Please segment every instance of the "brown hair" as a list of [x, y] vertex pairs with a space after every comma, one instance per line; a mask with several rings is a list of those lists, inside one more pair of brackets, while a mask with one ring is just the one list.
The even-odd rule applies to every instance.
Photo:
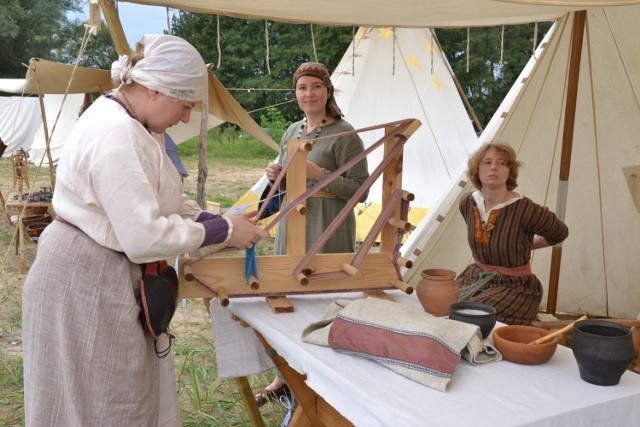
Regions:
[[479, 166], [487, 151], [492, 148], [504, 156], [507, 165], [509, 169], [509, 176], [506, 183], [507, 188], [509, 191], [514, 190], [517, 186], [517, 180], [519, 168], [521, 166], [521, 162], [517, 160], [515, 150], [510, 146], [506, 144], [498, 142], [484, 143], [469, 159], [467, 164], [468, 164], [467, 176], [472, 183], [478, 190], [482, 190], [482, 184], [479, 178]]

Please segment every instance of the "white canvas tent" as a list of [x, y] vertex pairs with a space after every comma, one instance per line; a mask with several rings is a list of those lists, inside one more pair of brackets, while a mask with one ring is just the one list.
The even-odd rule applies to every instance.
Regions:
[[[562, 20], [562, 25], [506, 117], [495, 132], [496, 137], [514, 144], [525, 164], [519, 180], [521, 192], [553, 209], [560, 207], [570, 228], [570, 237], [564, 244], [559, 283], [558, 309], [562, 311], [587, 311], [592, 314], [616, 317], [636, 317], [640, 305], [640, 289], [633, 283], [640, 274], [640, 264], [635, 259], [640, 247], [640, 218], [633, 203], [621, 168], [640, 163], [640, 145], [638, 141], [640, 121], [640, 53], [639, 36], [640, 8], [638, 0], [427, 0], [421, 1], [399, 0], [392, 3], [382, 0], [318, 0], [311, 9], [308, 3], [283, 0], [238, 2], [234, 0], [128, 0], [136, 3], [166, 6], [185, 10], [238, 17], [304, 23], [369, 26], [428, 27], [477, 27], [554, 20]], [[438, 233], [420, 249], [430, 258], [419, 261], [461, 269], [466, 246], [464, 238], [456, 244]], [[567, 88], [576, 76], [569, 74], [569, 35], [574, 12], [587, 10], [578, 91], [567, 96]], [[573, 141], [573, 152], [570, 156], [570, 178], [562, 186], [557, 179], [567, 97], [577, 102], [574, 126], [567, 126], [567, 140]], [[545, 250], [535, 255], [534, 270], [545, 284], [547, 279], [549, 253]], [[462, 224], [455, 225], [455, 212], [442, 211], [448, 222], [446, 232], [459, 230]], [[566, 209], [555, 202], [558, 191], [566, 195]], [[438, 245], [429, 248], [432, 239], [438, 239]], [[414, 277], [421, 267], [413, 268]]]
[[[12, 152], [21, 148], [27, 150], [31, 147], [34, 136], [41, 122], [40, 109], [38, 99], [18, 96], [2, 96], [0, 99], [0, 137], [7, 146], [3, 157], [11, 156]], [[20, 84], [24, 80], [16, 81], [13, 79], [0, 79], [0, 91], [8, 93], [12, 93], [8, 89]]]
[[[453, 75], [443, 54], [439, 49], [429, 29], [383, 28], [361, 28], [332, 75], [336, 96], [336, 100], [349, 122], [357, 129], [410, 117], [421, 120], [422, 125], [411, 137], [404, 150], [403, 188], [416, 195], [412, 208], [428, 208], [433, 206], [459, 166], [471, 150], [477, 139], [472, 123], [457, 90]], [[383, 130], [360, 134], [365, 146], [369, 147], [383, 136]], [[382, 187], [380, 179], [370, 191], [368, 201], [380, 205], [382, 197]], [[383, 150], [376, 150], [368, 158], [370, 171], [374, 170], [383, 157]]]

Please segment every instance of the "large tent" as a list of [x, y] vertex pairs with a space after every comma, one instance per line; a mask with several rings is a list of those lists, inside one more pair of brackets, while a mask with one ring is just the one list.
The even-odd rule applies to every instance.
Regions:
[[[640, 8], [638, 0], [504, 0], [427, 0], [423, 1], [399, 0], [392, 3], [381, 0], [319, 0], [311, 9], [309, 3], [287, 0], [260, 1], [210, 0], [129, 0], [136, 3], [164, 6], [204, 13], [290, 22], [342, 25], [414, 27], [475, 27], [558, 20], [558, 29], [528, 78], [510, 110], [497, 112], [498, 116], [507, 115], [494, 132], [496, 137], [514, 145], [525, 164], [519, 182], [521, 192], [559, 212], [570, 226], [570, 237], [564, 244], [560, 269], [558, 308], [563, 311], [586, 311], [594, 315], [636, 317], [640, 305], [640, 292], [633, 282], [640, 274], [640, 263], [634, 262], [639, 249], [640, 217], [631, 198], [622, 168], [640, 163], [640, 145], [638, 141], [640, 121], [640, 55], [639, 36]], [[429, 239], [420, 250], [424, 255], [406, 277], [413, 284], [421, 266], [434, 265], [461, 270], [469, 259], [464, 238], [450, 241], [441, 232], [437, 245], [429, 249], [435, 237]], [[571, 49], [571, 30], [576, 12], [586, 10], [586, 22], [581, 45]], [[545, 250], [535, 255], [533, 268], [545, 285], [549, 269], [549, 252]], [[449, 221], [445, 232], [455, 234], [464, 226], [455, 219], [454, 209], [435, 209], [428, 215], [441, 215]], [[578, 72], [570, 72], [569, 64], [576, 53], [581, 53]], [[562, 179], [558, 179], [562, 152], [566, 153]], [[576, 92], [569, 90], [577, 80]], [[572, 113], [575, 100], [575, 121]]]

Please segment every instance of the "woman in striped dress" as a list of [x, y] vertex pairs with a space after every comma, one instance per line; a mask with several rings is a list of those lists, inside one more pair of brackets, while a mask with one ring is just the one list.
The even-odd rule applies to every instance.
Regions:
[[467, 176], [478, 190], [464, 196], [460, 202], [460, 211], [467, 225], [469, 245], [475, 262], [467, 267], [456, 279], [462, 290], [478, 281], [483, 273], [496, 272], [497, 276], [491, 279], [471, 297], [470, 301], [489, 304], [496, 308], [498, 321], [508, 324], [530, 325], [536, 318], [543, 292], [541, 283], [531, 270], [530, 261], [532, 250], [556, 245], [568, 237], [568, 228], [554, 213], [513, 191], [517, 186], [518, 169], [520, 165], [514, 150], [510, 146], [500, 143], [491, 143], [481, 146], [469, 160]]

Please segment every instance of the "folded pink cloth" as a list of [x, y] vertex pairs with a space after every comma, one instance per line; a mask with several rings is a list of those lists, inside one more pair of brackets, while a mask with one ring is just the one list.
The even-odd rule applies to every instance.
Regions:
[[490, 342], [482, 339], [478, 326], [447, 319], [435, 317], [414, 306], [375, 298], [352, 300], [337, 300], [332, 303], [322, 320], [308, 326], [302, 333], [303, 341], [320, 345], [329, 346], [337, 351], [360, 356], [374, 360], [402, 375], [436, 390], [445, 391], [449, 388], [455, 368], [462, 356], [473, 365], [500, 360], [501, 356], [492, 346]]

